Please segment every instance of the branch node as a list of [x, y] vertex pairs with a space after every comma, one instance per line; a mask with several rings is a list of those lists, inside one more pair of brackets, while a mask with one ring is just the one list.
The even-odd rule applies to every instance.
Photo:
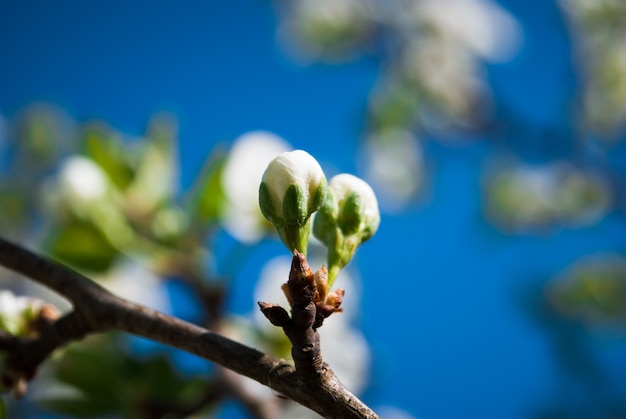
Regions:
[[269, 321], [274, 325], [280, 327], [287, 327], [291, 324], [291, 320], [286, 310], [282, 307], [276, 304], [261, 302], [257, 302], [262, 312]]

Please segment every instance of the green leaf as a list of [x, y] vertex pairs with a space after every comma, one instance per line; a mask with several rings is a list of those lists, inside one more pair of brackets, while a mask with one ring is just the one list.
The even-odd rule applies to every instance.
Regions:
[[108, 176], [113, 184], [121, 190], [125, 190], [131, 182], [134, 177], [135, 173], [131, 163], [130, 155], [129, 151], [111, 129], [102, 124], [91, 123], [84, 128], [83, 132], [82, 145], [84, 154], [96, 162]]
[[217, 150], [207, 159], [204, 167], [196, 180], [190, 196], [190, 210], [195, 224], [203, 226], [216, 222], [221, 218], [225, 200], [225, 192], [222, 183], [223, 170], [227, 161], [226, 154], [220, 150]]
[[8, 417], [8, 413], [6, 405], [6, 400], [5, 402], [4, 398], [0, 398], [0, 419], [7, 419]]
[[108, 269], [118, 255], [117, 249], [113, 247], [103, 234], [92, 224], [87, 222], [75, 220], [60, 227], [56, 232], [51, 235], [49, 247], [53, 257], [71, 265], [76, 268], [93, 272], [102, 272]]
[[127, 191], [128, 200], [134, 212], [138, 214], [149, 215], [160, 206], [168, 201], [175, 193], [175, 188], [178, 172], [178, 163], [176, 159], [175, 134], [167, 121], [158, 119], [152, 123], [145, 141], [140, 149], [136, 166], [136, 175]]
[[77, 396], [44, 400], [43, 404], [49, 409], [75, 417], [87, 418], [123, 412], [125, 403], [128, 399], [131, 390], [122, 373], [124, 369], [123, 357], [118, 354], [119, 349], [114, 347], [112, 338], [108, 336], [99, 336], [84, 342], [68, 347], [64, 352], [63, 356], [54, 366], [54, 376], [60, 381], [79, 391]]

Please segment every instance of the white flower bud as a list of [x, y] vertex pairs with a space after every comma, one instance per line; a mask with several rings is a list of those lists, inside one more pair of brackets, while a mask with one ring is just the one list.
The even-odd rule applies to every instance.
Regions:
[[286, 246], [292, 251], [296, 249], [300, 252], [305, 254], [310, 228], [309, 220], [312, 213], [319, 209], [326, 196], [327, 184], [324, 174], [318, 162], [307, 152], [300, 150], [282, 153], [269, 164], [263, 176], [259, 191], [259, 203], [262, 213], [275, 227]]
[[332, 178], [329, 184], [329, 191], [328, 196], [316, 217], [314, 223], [314, 235], [328, 247], [329, 283], [330, 289], [338, 273], [352, 258], [358, 246], [373, 236], [380, 224], [380, 214], [376, 197], [370, 186], [364, 181], [350, 174], [341, 174]]
[[362, 237], [361, 241], [363, 242], [370, 238], [377, 230], [380, 223], [380, 214], [377, 199], [373, 190], [366, 182], [355, 176], [348, 174], [341, 174], [332, 178], [329, 187], [337, 203], [339, 211], [338, 216], [338, 224], [345, 234], [352, 234], [359, 232]]

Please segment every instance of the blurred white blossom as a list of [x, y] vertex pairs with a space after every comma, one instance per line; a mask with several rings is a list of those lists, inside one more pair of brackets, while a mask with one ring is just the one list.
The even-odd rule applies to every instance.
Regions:
[[[281, 19], [279, 34], [289, 50], [311, 60], [335, 61], [366, 53], [381, 58], [383, 70], [374, 96], [383, 96], [382, 102], [392, 106], [398, 106], [397, 100], [385, 96], [392, 94], [385, 86], [400, 85], [404, 95], [413, 96], [402, 112], [408, 113], [400, 122], [396, 115], [394, 123], [401, 123], [400, 127], [411, 128], [410, 123], [426, 124], [431, 128], [445, 128], [447, 124], [469, 124], [478, 116], [483, 115], [490, 102], [490, 92], [484, 80], [481, 61], [501, 62], [508, 60], [517, 52], [522, 41], [522, 29], [513, 16], [496, 3], [489, 0], [297, 0], [277, 2]], [[382, 114], [394, 114], [394, 109], [387, 109], [379, 103], [371, 109], [378, 123]]]
[[67, 158], [63, 163], [59, 172], [58, 179], [60, 190], [63, 199], [86, 203], [96, 201], [104, 197], [108, 189], [108, 181], [106, 176], [100, 167], [90, 159], [85, 157], [75, 155]]
[[40, 301], [29, 297], [21, 296], [16, 296], [13, 292], [6, 290], [2, 290], [0, 293], [0, 315], [13, 317], [18, 315], [24, 310], [34, 305], [40, 304]]
[[283, 19], [279, 28], [279, 39], [285, 48], [295, 59], [305, 62], [321, 58], [332, 61], [344, 59], [355, 55], [355, 50], [365, 41], [370, 30], [372, 10], [369, 2], [360, 0], [300, 0], [288, 3]]
[[376, 193], [380, 197], [379, 202], [384, 209], [389, 210], [402, 208], [417, 196], [423, 185], [425, 173], [423, 151], [417, 138], [408, 130], [397, 128], [393, 128], [372, 134], [365, 143], [364, 160], [365, 179], [371, 184]]
[[414, 2], [413, 12], [416, 20], [421, 21], [426, 25], [435, 25], [439, 36], [446, 38], [447, 42], [462, 44], [475, 54], [490, 61], [504, 61], [510, 59], [517, 49], [521, 40], [521, 27], [513, 17], [499, 5], [488, 0], [423, 0]]
[[28, 322], [34, 319], [36, 312], [44, 305], [43, 301], [35, 298], [23, 296], [16, 296], [12, 291], [4, 290], [0, 292], [0, 330], [3, 330], [12, 335], [22, 335], [27, 332]]
[[159, 311], [167, 313], [171, 312], [170, 298], [160, 277], [142, 264], [128, 259], [122, 258], [115, 263], [107, 272], [95, 278], [99, 283], [113, 293], [126, 299], [146, 306]]
[[611, 0], [560, 0], [560, 4], [569, 20], [572, 31], [575, 50], [582, 73], [583, 94], [582, 119], [587, 128], [605, 134], [610, 134], [606, 138], [611, 138], [623, 131], [626, 121], [626, 2]]
[[226, 196], [226, 204], [224, 224], [225, 229], [234, 237], [240, 241], [250, 243], [259, 240], [271, 226], [264, 218], [259, 207], [258, 200], [259, 187], [264, 172], [271, 160], [281, 153], [291, 149], [288, 143], [273, 133], [261, 131], [253, 131], [238, 137], [234, 142], [224, 169], [222, 181]]
[[565, 162], [559, 161], [540, 166], [515, 165], [500, 169], [490, 176], [486, 186], [486, 209], [488, 217], [497, 224], [507, 229], [520, 230], [551, 227], [555, 224], [578, 226], [591, 224], [597, 221], [607, 213], [611, 204], [609, 187], [603, 179], [591, 172], [581, 170]]

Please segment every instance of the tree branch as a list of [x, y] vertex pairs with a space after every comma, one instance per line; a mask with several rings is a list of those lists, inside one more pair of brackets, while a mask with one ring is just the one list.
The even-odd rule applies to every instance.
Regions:
[[39, 256], [21, 247], [0, 238], [0, 264], [48, 287], [62, 295], [72, 302], [75, 311], [53, 323], [49, 333], [44, 333], [38, 338], [25, 341], [13, 346], [7, 345], [0, 349], [8, 353], [7, 368], [21, 371], [26, 378], [53, 349], [86, 335], [115, 329], [137, 335], [175, 347], [204, 358], [257, 381], [328, 418], [378, 418], [376, 414], [343, 386], [330, 369], [326, 369], [323, 380], [313, 382], [299, 380], [294, 367], [283, 360], [270, 356], [203, 328], [117, 297], [81, 274]]

